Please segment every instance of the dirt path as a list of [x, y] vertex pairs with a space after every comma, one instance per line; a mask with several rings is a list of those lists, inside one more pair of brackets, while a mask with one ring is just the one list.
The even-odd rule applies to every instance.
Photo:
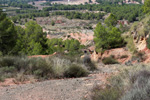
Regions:
[[[96, 74], [91, 74], [87, 77], [81, 78], [65, 79], [57, 80], [50, 80], [42, 82], [38, 82], [31, 84], [16, 85], [5, 87], [1, 87], [0, 90], [0, 100], [83, 100], [83, 97], [86, 97], [89, 93], [90, 95], [90, 90], [96, 85], [102, 85], [106, 82], [107, 76], [108, 78], [111, 73], [109, 70], [113, 71], [111, 69], [107, 70], [104, 69], [105, 72], [99, 72], [101, 71], [94, 73]], [[107, 67], [106, 69], [108, 69]]]

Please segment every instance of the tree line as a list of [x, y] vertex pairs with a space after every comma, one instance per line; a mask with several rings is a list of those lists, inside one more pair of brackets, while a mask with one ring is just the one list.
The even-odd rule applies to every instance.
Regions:
[[20, 2], [10, 2], [9, 1], [8, 6], [16, 7], [25, 8], [35, 8], [35, 7], [29, 4]]
[[19, 15], [13, 16], [10, 18], [14, 21], [12, 22], [16, 22], [20, 20], [25, 18], [34, 19], [36, 17], [45, 17], [49, 16], [49, 12], [47, 11], [38, 11], [40, 12], [36, 12], [30, 13], [32, 12], [28, 13], [19, 14], [21, 13], [17, 14]]
[[92, 13], [88, 12], [84, 12], [86, 13], [74, 11], [63, 11], [65, 12], [61, 11], [54, 11], [56, 12], [52, 12], [50, 15], [54, 16], [55, 15], [64, 15], [66, 18], [71, 19], [78, 19], [91, 20], [95, 19], [98, 20], [102, 19], [105, 14], [106, 13], [100, 13], [102, 12], [96, 13], [94, 13], [90, 12]]
[[58, 4], [54, 4], [52, 5], [50, 6], [52, 7], [46, 7], [42, 9], [45, 11], [61, 10], [82, 10], [97, 11], [105, 11], [107, 13], [111, 13], [117, 16], [117, 20], [120, 20], [125, 19], [129, 21], [130, 22], [136, 21], [137, 19], [137, 17], [139, 17], [143, 15], [142, 6], [143, 5], [130, 5], [122, 4], [124, 5], [112, 4], [91, 4], [81, 5], [83, 4], [77, 5], [68, 5]]

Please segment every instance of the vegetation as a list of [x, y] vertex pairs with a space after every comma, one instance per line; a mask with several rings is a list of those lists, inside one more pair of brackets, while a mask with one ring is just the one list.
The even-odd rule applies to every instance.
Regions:
[[42, 10], [46, 11], [59, 10], [82, 10], [97, 11], [105, 11], [107, 13], [111, 13], [115, 15], [118, 21], [119, 20], [125, 19], [128, 20], [130, 22], [136, 21], [137, 20], [136, 18], [143, 15], [142, 8], [141, 10], [142, 6], [143, 5], [125, 5], [111, 4], [113, 5], [107, 4], [94, 4], [78, 5], [65, 5], [59, 4], [55, 4], [50, 7], [47, 7]]
[[80, 45], [80, 42], [77, 40], [72, 39], [70, 40], [64, 40], [64, 41], [61, 39], [57, 39], [55, 38], [47, 41], [48, 49], [48, 53], [51, 54], [55, 52], [62, 52], [66, 51], [69, 53], [67, 54], [74, 55], [78, 55], [80, 51], [80, 49], [84, 47], [85, 46]]
[[[105, 19], [105, 20], [98, 23], [94, 31], [94, 41], [97, 52], [102, 52], [102, 53], [106, 50], [125, 46], [124, 38], [127, 43], [128, 49], [136, 55], [130, 60], [138, 59], [142, 61], [146, 58], [145, 54], [137, 51], [133, 41], [135, 38], [140, 39], [140, 36], [147, 36], [149, 33], [150, 18], [144, 19], [140, 22], [136, 23], [135, 22], [129, 31], [129, 35], [125, 35], [123, 40], [122, 34], [125, 30], [122, 25], [119, 30], [117, 23], [118, 20], [126, 19], [130, 22], [133, 22], [139, 20], [139, 17], [143, 15], [141, 5], [120, 5], [116, 4], [121, 0], [114, 0], [111, 4], [107, 1], [101, 0], [96, 1], [102, 4], [69, 5], [56, 4], [46, 3], [42, 5], [50, 5], [50, 7], [45, 8], [42, 10], [37, 10], [34, 6], [27, 4], [32, 1], [33, 5], [35, 0], [25, 0], [21, 2], [20, 0], [6, 0], [6, 2], [0, 2], [2, 4], [9, 4], [5, 6], [18, 7], [22, 9], [13, 10], [15, 14], [11, 16], [12, 22], [0, 9], [0, 75], [0, 81], [4, 81], [5, 78], [16, 78], [16, 80], [23, 81], [27, 79], [31, 76], [39, 80], [43, 79], [62, 78], [82, 77], [86, 76], [91, 72], [96, 69], [95, 65], [91, 60], [89, 56], [85, 56], [82, 60], [79, 57], [82, 53], [81, 49], [85, 48], [85, 46], [80, 44], [79, 40], [72, 39], [68, 39], [64, 40], [59, 38], [47, 39], [46, 36], [47, 35], [43, 30], [41, 26], [34, 21], [28, 21], [31, 19], [35, 20], [35, 17], [44, 17], [51, 18], [51, 16], [62, 15], [70, 19], [98, 20], [103, 19], [106, 14], [110, 13], [110, 16]], [[93, 89], [92, 94], [92, 99], [95, 100], [149, 100], [149, 85], [150, 75], [149, 68], [136, 66], [128, 66], [122, 69], [118, 69], [119, 73], [108, 80], [109, 85], [104, 88], [97, 87]], [[118, 63], [113, 56], [112, 56], [101, 59], [104, 64], [118, 64]], [[149, 9], [150, 1], [146, 0], [143, 7], [144, 13], [149, 14]], [[31, 55], [47, 55], [55, 53], [57, 55], [44, 58], [32, 58]], [[17, 25], [22, 23], [21, 21], [22, 17], [26, 21], [25, 28]], [[90, 23], [89, 26], [84, 26], [84, 28], [92, 30], [93, 23]], [[147, 40], [147, 46], [150, 50], [150, 36]], [[56, 27], [55, 21], [51, 21], [51, 27]], [[136, 31], [138, 36], [132, 37], [132, 32]], [[53, 11], [55, 10], [74, 10], [72, 11]], [[119, 58], [127, 58], [127, 55], [123, 55]], [[76, 10], [84, 10], [85, 13], [79, 11], [73, 11]], [[100, 11], [97, 13], [91, 11], [93, 11]], [[20, 78], [17, 77], [20, 73]], [[91, 2], [91, 0], [88, 1]], [[57, 20], [57, 18], [54, 19]]]
[[103, 58], [102, 61], [104, 64], [118, 64], [118, 61], [114, 59], [114, 58], [110, 56], [110, 57]]
[[28, 12], [24, 11], [21, 11], [17, 13], [21, 13], [23, 14], [19, 14], [17, 15], [12, 17], [13, 22], [15, 22], [15, 23], [21, 19], [26, 18], [33, 19], [31, 18], [38, 17], [45, 17], [49, 16], [49, 12], [37, 11], [39, 10], [35, 11], [31, 12], [33, 11], [26, 11]]
[[150, 50], [150, 36], [147, 40], [147, 46]]
[[17, 33], [18, 33], [17, 38], [17, 40], [15, 48], [15, 54], [17, 54], [17, 53], [21, 55], [23, 54], [24, 55], [34, 55], [43, 54], [47, 53], [45, 51], [47, 47], [46, 44], [47, 39], [46, 38], [46, 33], [43, 33], [43, 31], [41, 27], [36, 22], [32, 21], [29, 22], [25, 24], [26, 28], [24, 29], [19, 26], [16, 27]]
[[55, 24], [54, 20], [53, 22], [52, 20], [51, 25], [54, 26]]
[[34, 78], [39, 79], [47, 79], [56, 78], [73, 77], [81, 77], [86, 76], [88, 75], [88, 71], [85, 65], [80, 60], [76, 61], [77, 60], [71, 60], [67, 58], [64, 56], [61, 57], [56, 55], [56, 56], [45, 58], [46, 59], [40, 58], [36, 58], [18, 57], [13, 57], [9, 56], [1, 57], [0, 60], [0, 74], [1, 74], [0, 78], [3, 79], [11, 77], [17, 78], [17, 74], [22, 73], [26, 78], [29, 74], [30, 75], [34, 76]]
[[93, 12], [89, 13], [89, 12], [84, 13], [73, 11], [64, 11], [66, 12], [61, 11], [57, 11], [55, 12], [54, 12], [50, 15], [64, 15], [66, 18], [71, 19], [81, 19], [90, 20], [95, 19], [99, 20], [102, 19], [105, 14], [106, 13], [99, 13], [101, 12], [97, 13], [91, 13]]
[[144, 13], [150, 13], [150, 0], [145, 0], [144, 3], [143, 9]]
[[93, 88], [91, 97], [92, 99], [93, 100], [120, 100], [117, 98], [121, 97], [121, 93], [122, 91], [117, 88], [109, 86], [108, 86], [104, 89], [99, 86], [97, 86]]
[[0, 50], [2, 53], [3, 54], [11, 54], [13, 51], [13, 47], [15, 46], [16, 42], [16, 38], [17, 36], [14, 24], [12, 23], [10, 19], [7, 18], [5, 12], [4, 14], [0, 8]]
[[25, 8], [36, 8], [34, 6], [27, 4], [26, 4], [19, 2], [10, 2], [9, 1], [8, 6], [16, 7]]
[[108, 18], [105, 19], [105, 23], [108, 27], [111, 26], [116, 26], [117, 23], [117, 19], [115, 15], [111, 14], [110, 14]]
[[118, 28], [110, 26], [111, 27], [107, 28], [100, 23], [98, 23], [94, 31], [94, 36], [95, 36], [94, 40], [96, 48], [96, 51], [105, 51], [103, 50], [114, 48], [123, 46], [124, 44], [123, 38], [121, 36], [121, 32]]
[[93, 100], [146, 100], [150, 99], [149, 96], [149, 90], [150, 70], [148, 65], [133, 65], [135, 66], [130, 66], [122, 67], [122, 66], [117, 70], [120, 70], [120, 72], [116, 75], [113, 76], [108, 79], [109, 84], [104, 88], [101, 88], [101, 86], [96, 86], [92, 91], [91, 98], [93, 98]]

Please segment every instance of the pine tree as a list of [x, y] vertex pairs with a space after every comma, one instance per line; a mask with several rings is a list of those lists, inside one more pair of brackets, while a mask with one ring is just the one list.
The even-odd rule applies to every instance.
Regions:
[[112, 26], [116, 26], [117, 23], [117, 19], [115, 15], [112, 14], [111, 13], [109, 17], [105, 19], [105, 23], [108, 27]]
[[5, 12], [4, 14], [0, 8], [0, 51], [4, 54], [10, 54], [14, 51], [13, 50], [16, 43], [16, 36], [17, 36], [14, 24], [12, 23], [10, 19], [7, 18]]

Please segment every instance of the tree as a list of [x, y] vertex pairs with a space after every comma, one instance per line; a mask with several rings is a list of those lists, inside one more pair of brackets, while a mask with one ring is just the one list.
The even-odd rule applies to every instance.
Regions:
[[15, 24], [17, 21], [17, 17], [12, 17], [12, 20]]
[[47, 39], [46, 38], [46, 33], [43, 32], [42, 27], [35, 22], [33, 21], [29, 21], [29, 22], [25, 24], [25, 27], [27, 28], [24, 29], [19, 26], [16, 26], [17, 34], [17, 40], [15, 48], [15, 54], [24, 55], [33, 55], [46, 54], [47, 45], [46, 44]]
[[[27, 47], [28, 53], [28, 55], [32, 55], [45, 54], [46, 52], [47, 47], [46, 42], [47, 41], [46, 37], [46, 33], [44, 33], [41, 26], [39, 25], [34, 21], [30, 21], [26, 23], [25, 26], [26, 26], [25, 30], [25, 34], [24, 38], [27, 39], [27, 43], [28, 47], [27, 45], [28, 49]], [[39, 49], [38, 47], [39, 45]]]
[[150, 0], [145, 0], [144, 3], [143, 8], [143, 12], [146, 13], [150, 13]]
[[95, 35], [94, 40], [96, 48], [96, 51], [100, 52], [105, 50], [108, 49], [119, 47], [124, 46], [124, 42], [121, 36], [121, 31], [117, 28], [115, 27], [107, 28], [100, 23], [98, 23], [94, 31], [94, 37]]
[[15, 27], [13, 23], [12, 23], [10, 19], [7, 18], [5, 12], [4, 14], [0, 8], [0, 51], [4, 54], [11, 54], [13, 51], [13, 49], [16, 43], [16, 35], [17, 37]]
[[22, 55], [28, 54], [27, 53], [27, 49], [28, 45], [27, 44], [28, 40], [25, 36], [25, 31], [21, 26], [17, 26], [15, 27], [17, 35], [16, 44], [14, 48], [14, 52], [12, 52], [16, 55], [19, 55], [17, 54]]
[[95, 36], [94, 40], [96, 48], [97, 49], [95, 50], [100, 52], [102, 48], [103, 49], [106, 49], [104, 48], [108, 47], [108, 40], [107, 42], [108, 34], [107, 29], [99, 22], [96, 27], [94, 31], [94, 36]]
[[121, 32], [118, 28], [114, 27], [113, 26], [110, 32], [109, 30], [109, 35], [108, 40], [109, 46], [108, 50], [110, 48], [115, 48], [119, 47], [124, 46], [124, 42], [122, 37], [121, 36]]
[[104, 22], [105, 22], [105, 23], [108, 27], [111, 26], [115, 26], [117, 23], [117, 19], [115, 15], [111, 14], [110, 15], [108, 18], [106, 18]]

